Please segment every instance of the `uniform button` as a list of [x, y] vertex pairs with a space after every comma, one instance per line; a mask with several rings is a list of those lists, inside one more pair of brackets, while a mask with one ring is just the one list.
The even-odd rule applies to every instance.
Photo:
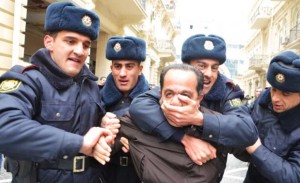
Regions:
[[61, 117], [61, 114], [60, 113], [56, 113], [56, 117], [59, 118]]
[[68, 155], [64, 155], [63, 158], [64, 159], [68, 159]]
[[273, 150], [276, 150], [276, 147], [273, 147]]
[[124, 102], [125, 101], [121, 101], [122, 105]]
[[211, 134], [210, 133], [209, 138], [213, 138], [213, 135]]

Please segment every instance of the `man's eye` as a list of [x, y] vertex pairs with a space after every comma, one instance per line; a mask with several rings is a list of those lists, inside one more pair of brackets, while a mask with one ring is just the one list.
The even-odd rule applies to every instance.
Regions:
[[213, 67], [212, 70], [213, 71], [215, 72], [218, 71], [219, 68], [217, 67]]
[[133, 67], [133, 65], [127, 65], [128, 70], [129, 69], [132, 69]]
[[76, 42], [73, 40], [67, 40], [66, 42], [69, 44], [74, 44]]
[[191, 98], [189, 94], [181, 94], [181, 95], [186, 97]]
[[120, 65], [116, 65], [114, 66], [116, 69], [120, 69], [122, 67]]
[[168, 98], [172, 97], [172, 93], [167, 93], [165, 94], [166, 98]]
[[84, 49], [89, 49], [90, 47], [90, 45], [84, 45], [86, 44], [83, 45]]
[[198, 65], [199, 68], [205, 68], [205, 66], [203, 65]]

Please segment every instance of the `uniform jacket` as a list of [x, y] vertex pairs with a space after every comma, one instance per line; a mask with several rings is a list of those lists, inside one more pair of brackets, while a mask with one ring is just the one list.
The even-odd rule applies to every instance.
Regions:
[[[204, 113], [204, 127], [198, 129], [202, 135], [202, 139], [207, 140], [230, 147], [236, 147], [243, 148], [253, 144], [257, 140], [258, 134], [257, 130], [247, 110], [244, 106], [235, 106], [235, 102], [239, 103], [241, 98], [243, 97], [243, 93], [238, 86], [233, 85], [232, 81], [220, 74], [219, 75], [217, 81], [209, 93], [204, 98], [201, 103], [201, 105], [207, 108], [220, 113], [224, 115], [208, 114]], [[160, 96], [159, 89], [157, 88], [145, 93], [135, 98], [132, 103], [129, 110], [131, 117], [138, 127], [145, 132], [158, 135], [162, 140], [171, 139], [180, 142], [180, 141], [184, 134], [184, 129], [172, 127], [166, 120], [160, 108], [159, 100]]]
[[300, 120], [299, 116], [300, 112], [300, 105], [294, 108], [280, 114], [273, 111], [269, 88], [264, 93], [262, 93], [255, 103], [251, 114], [253, 119], [257, 126], [262, 144], [250, 157], [250, 164], [245, 181], [245, 183], [257, 183], [255, 182], [264, 183], [300, 183]]
[[[97, 78], [84, 66], [80, 73], [74, 79], [68, 76], [53, 62], [47, 49], [39, 49], [32, 57], [31, 61], [33, 69], [27, 68], [21, 73], [8, 71], [1, 77], [0, 81], [11, 79], [13, 81], [20, 84], [10, 91], [0, 92], [0, 151], [11, 158], [19, 160], [26, 160], [41, 163], [52, 163], [59, 159], [72, 158], [78, 154], [83, 141], [83, 136], [91, 127], [99, 125], [99, 122], [104, 113], [100, 100], [99, 89], [96, 83]], [[60, 170], [40, 169], [39, 174], [40, 182], [85, 182], [87, 179], [90, 182], [99, 182], [99, 171], [96, 166], [95, 168], [91, 168], [80, 174], [74, 174], [69, 171]]]

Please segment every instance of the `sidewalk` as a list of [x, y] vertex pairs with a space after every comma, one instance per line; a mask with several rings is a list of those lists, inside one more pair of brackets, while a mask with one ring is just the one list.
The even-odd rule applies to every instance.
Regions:
[[10, 183], [11, 181], [11, 174], [7, 172], [6, 171], [3, 166], [4, 159], [2, 159], [2, 162], [0, 176], [0, 183]]

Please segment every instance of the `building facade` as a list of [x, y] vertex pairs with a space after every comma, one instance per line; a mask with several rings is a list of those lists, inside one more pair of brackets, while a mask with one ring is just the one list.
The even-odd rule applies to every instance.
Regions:
[[[93, 42], [89, 57], [86, 62], [87, 66], [99, 77], [108, 75], [110, 72], [110, 62], [105, 58], [106, 42], [112, 36], [135, 36], [143, 38], [147, 43], [147, 57], [144, 63], [144, 73], [149, 83], [158, 84], [159, 74], [162, 68], [167, 64], [176, 60], [176, 51], [173, 42], [176, 35], [179, 31], [176, 21], [176, 0], [87, 0], [69, 0], [80, 7], [92, 10], [100, 16], [101, 24], [100, 33], [98, 39]], [[0, 4], [0, 45], [2, 49], [0, 49], [0, 75], [16, 64], [23, 65], [28, 65], [31, 55], [40, 48], [43, 47], [44, 25], [45, 10], [50, 3], [64, 0], [2, 0]]]
[[285, 50], [290, 50], [300, 53], [300, 0], [255, 0], [249, 19], [250, 28], [256, 30], [245, 46], [243, 51], [248, 61], [248, 72], [237, 78], [246, 95], [253, 96], [256, 88], [264, 88], [269, 86], [266, 80], [266, 75], [270, 60], [276, 55]]

